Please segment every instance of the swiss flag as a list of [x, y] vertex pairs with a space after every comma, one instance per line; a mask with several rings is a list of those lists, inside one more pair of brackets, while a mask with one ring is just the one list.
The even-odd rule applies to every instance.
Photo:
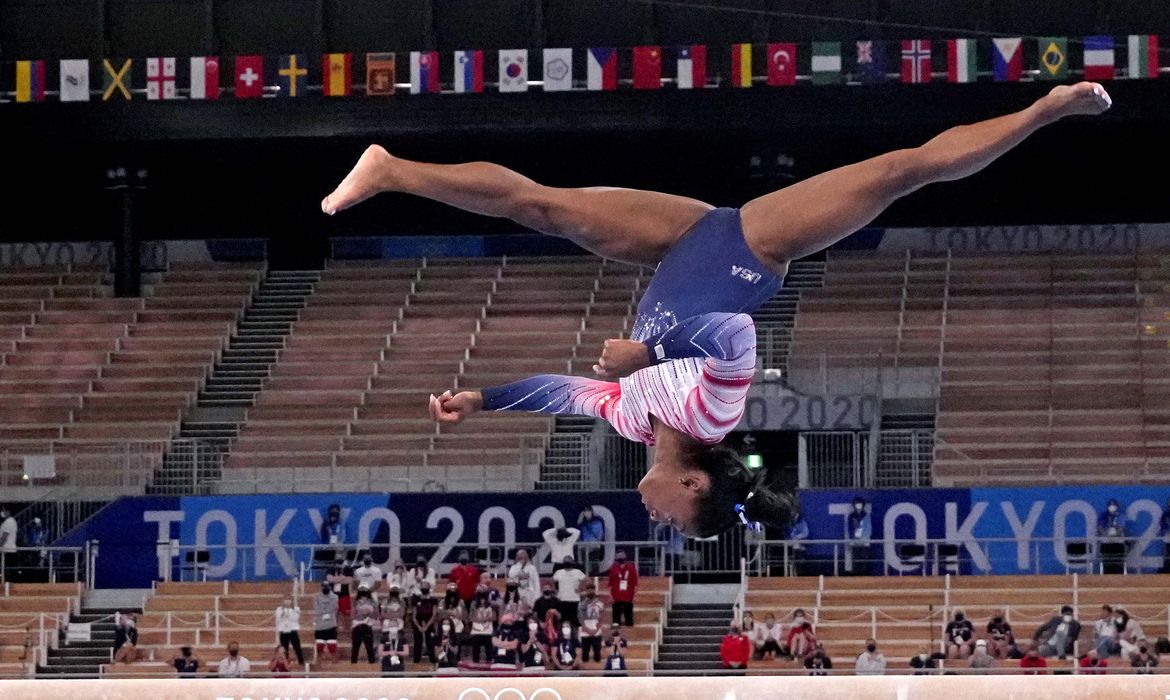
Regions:
[[634, 64], [633, 69], [633, 88], [638, 89], [657, 89], [661, 88], [662, 64], [662, 51], [660, 46], [640, 46], [634, 48], [633, 53]]
[[235, 61], [235, 98], [259, 98], [263, 96], [264, 80], [263, 56], [236, 56]]
[[796, 85], [796, 45], [792, 43], [772, 43], [767, 46], [768, 65], [767, 84], [771, 86], [785, 86]]

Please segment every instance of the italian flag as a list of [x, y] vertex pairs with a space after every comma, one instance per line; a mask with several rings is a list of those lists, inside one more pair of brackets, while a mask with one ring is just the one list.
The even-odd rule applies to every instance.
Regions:
[[974, 39], [953, 39], [948, 41], [947, 64], [947, 76], [948, 82], [957, 83], [966, 83], [976, 81], [978, 73], [977, 66], [977, 53]]
[[1129, 35], [1128, 40], [1128, 77], [1132, 79], [1141, 78], [1156, 78], [1159, 70], [1158, 39], [1157, 35]]

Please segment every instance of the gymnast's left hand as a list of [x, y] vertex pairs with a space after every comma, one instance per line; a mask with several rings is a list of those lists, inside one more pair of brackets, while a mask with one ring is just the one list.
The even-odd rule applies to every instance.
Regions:
[[605, 341], [602, 354], [597, 363], [593, 367], [594, 372], [600, 377], [612, 380], [627, 376], [639, 370], [650, 366], [649, 350], [643, 342], [624, 339], [611, 339]]

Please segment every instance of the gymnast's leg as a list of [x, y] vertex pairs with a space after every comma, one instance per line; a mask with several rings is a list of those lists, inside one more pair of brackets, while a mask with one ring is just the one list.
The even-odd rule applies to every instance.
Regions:
[[641, 265], [656, 265], [675, 242], [712, 207], [698, 200], [655, 192], [610, 187], [558, 188], [544, 186], [502, 166], [481, 162], [447, 165], [414, 162], [396, 157], [376, 144], [368, 148], [338, 188], [322, 201], [322, 211], [331, 215], [382, 192], [402, 192], [417, 195], [487, 216], [510, 218], [522, 225], [550, 235], [567, 238], [600, 256]]
[[1075, 85], [1058, 87], [1026, 109], [1002, 117], [949, 129], [920, 147], [895, 151], [824, 173], [748, 202], [741, 210], [745, 239], [754, 252], [777, 271], [784, 272], [788, 262], [822, 250], [868, 224], [895, 200], [931, 183], [960, 179], [981, 170], [1037, 130], [1064, 117], [1078, 114], [1097, 115], [1109, 107], [1110, 99], [1100, 84], [1083, 82]]

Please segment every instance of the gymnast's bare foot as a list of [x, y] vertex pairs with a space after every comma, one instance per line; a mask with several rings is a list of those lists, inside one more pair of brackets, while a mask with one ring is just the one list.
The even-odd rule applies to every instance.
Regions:
[[1110, 108], [1112, 101], [1105, 89], [1099, 83], [1089, 82], [1081, 82], [1073, 85], [1063, 85], [1053, 88], [1047, 96], [1039, 100], [1036, 105], [1049, 121], [1055, 121], [1072, 115], [1098, 115]]
[[334, 191], [322, 200], [321, 207], [324, 213], [331, 215], [355, 205], [379, 193], [391, 189], [392, 175], [396, 159], [381, 146], [372, 145], [367, 148], [351, 171]]

